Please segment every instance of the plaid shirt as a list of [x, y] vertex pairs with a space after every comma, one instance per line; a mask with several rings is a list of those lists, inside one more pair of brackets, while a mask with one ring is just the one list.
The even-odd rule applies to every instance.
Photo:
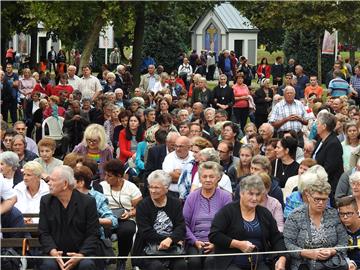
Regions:
[[[88, 194], [95, 198], [96, 202], [96, 205], [99, 218], [107, 218], [111, 220], [112, 222], [112, 229], [114, 229], [118, 227], [118, 221], [116, 217], [115, 217], [110, 209], [108, 204], [108, 200], [105, 196], [105, 195], [93, 189], [91, 189]], [[101, 225], [100, 227], [100, 238], [104, 239], [105, 238], [104, 229]]]
[[359, 95], [360, 93], [360, 76], [355, 75], [351, 77], [350, 81], [350, 85], [353, 85], [351, 86], [355, 89], [354, 90], [358, 92]]
[[[295, 101], [291, 104], [287, 103], [284, 99], [274, 106], [269, 118], [269, 123], [272, 123], [283, 119], [293, 114], [299, 116], [303, 118], [306, 118], [306, 113], [305, 108], [301, 102], [297, 100], [293, 100]], [[294, 130], [297, 132], [301, 130], [303, 125], [301, 122], [297, 121], [288, 121], [279, 128], [278, 131], [285, 131]]]

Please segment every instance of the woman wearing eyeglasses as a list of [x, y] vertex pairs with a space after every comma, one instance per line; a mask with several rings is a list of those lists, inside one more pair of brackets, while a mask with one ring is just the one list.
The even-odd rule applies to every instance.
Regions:
[[[260, 205], [261, 200], [265, 191], [265, 186], [259, 175], [252, 175], [242, 179], [240, 183], [241, 189], [240, 202], [236, 201], [227, 205], [220, 209], [213, 219], [209, 236], [209, 241], [215, 245], [215, 253], [221, 254], [232, 253], [249, 253], [257, 251], [279, 251], [278, 258], [275, 264], [275, 270], [285, 270], [286, 258], [279, 252], [285, 249], [284, 240], [282, 234], [278, 231], [277, 224], [270, 211]], [[267, 257], [260, 255], [254, 255], [250, 256], [233, 256], [215, 257], [215, 269], [229, 269], [233, 270], [248, 269], [256, 269], [267, 270], [272, 268], [267, 263]]]
[[341, 222], [335, 209], [327, 207], [331, 186], [327, 181], [316, 181], [309, 185], [304, 195], [308, 202], [296, 209], [291, 213], [285, 223], [284, 232], [285, 243], [288, 250], [304, 250], [299, 252], [290, 253], [291, 260], [290, 270], [307, 269], [330, 269], [323, 264], [337, 254], [345, 257], [346, 253], [346, 249], [336, 249], [337, 246], [347, 246], [347, 234]]
[[110, 146], [106, 142], [106, 138], [105, 131], [104, 127], [98, 124], [90, 124], [85, 130], [83, 138], [83, 141], [74, 148], [73, 152], [83, 155], [87, 157], [96, 161], [99, 167], [99, 171], [101, 179], [105, 178], [104, 177], [103, 164], [107, 161], [112, 160], [112, 150]]

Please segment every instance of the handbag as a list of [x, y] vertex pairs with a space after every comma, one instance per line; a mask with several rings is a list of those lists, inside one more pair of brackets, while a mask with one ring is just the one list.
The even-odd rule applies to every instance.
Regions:
[[183, 246], [179, 244], [175, 244], [171, 245], [168, 249], [164, 250], [159, 250], [159, 245], [155, 244], [150, 244], [150, 243], [146, 245], [144, 249], [144, 253], [149, 256], [157, 256], [176, 255], [181, 255], [185, 254], [185, 250]]
[[112, 189], [110, 187], [110, 194], [113, 199], [119, 206], [118, 208], [111, 209], [112, 212], [114, 216], [115, 216], [119, 219], [124, 214], [127, 209], [122, 205], [120, 195], [119, 193], [119, 200], [116, 200], [113, 195], [112, 193]]
[[[316, 264], [315, 269], [318, 270], [346, 270], [348, 269], [348, 265], [345, 258], [343, 254], [337, 252], [335, 255], [323, 261], [316, 261]], [[310, 248], [311, 246], [312, 240], [312, 236], [311, 232], [310, 223], [309, 209], [307, 207], [306, 214], [307, 220], [308, 220], [307, 225], [307, 229], [308, 239], [307, 244]]]
[[248, 104], [249, 102], [249, 107], [250, 111], [255, 112], [256, 110], [256, 105], [255, 105], [253, 97], [250, 95], [249, 94]]

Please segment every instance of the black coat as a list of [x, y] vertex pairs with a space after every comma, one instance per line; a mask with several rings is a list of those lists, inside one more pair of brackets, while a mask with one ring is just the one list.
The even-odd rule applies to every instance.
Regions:
[[162, 169], [162, 164], [167, 154], [167, 149], [165, 144], [160, 144], [162, 145], [156, 145], [148, 149], [148, 153], [147, 158], [145, 165], [144, 177], [147, 179], [147, 177], [151, 172], [155, 170]]
[[[230, 244], [233, 239], [240, 240], [246, 240], [246, 233], [244, 227], [244, 221], [241, 214], [240, 203], [236, 201], [225, 206], [217, 212], [212, 222], [209, 238], [210, 242], [215, 245], [215, 253], [219, 254], [234, 253], [241, 253], [241, 250], [230, 248]], [[265, 207], [257, 206], [256, 209], [256, 215], [260, 223], [262, 234], [262, 244], [264, 248], [264, 251], [277, 251], [286, 250], [283, 235], [278, 230], [276, 221], [270, 212]], [[226, 269], [234, 258], [230, 256], [224, 257], [215, 257], [215, 269]], [[278, 254], [280, 257], [282, 254]]]
[[[317, 153], [315, 159], [319, 165], [323, 166], [328, 175], [329, 182], [331, 185], [333, 193], [335, 191], [336, 187], [341, 175], [344, 171], [343, 164], [343, 151], [342, 146], [335, 133], [332, 132], [325, 140], [323, 144]], [[314, 150], [314, 154], [315, 153], [321, 141], [320, 139], [316, 144]]]
[[[67, 207], [67, 224], [63, 224], [61, 210], [63, 206], [59, 200], [51, 194], [45, 195], [41, 198], [40, 204], [39, 239], [44, 253], [47, 254], [53, 249], [66, 252], [74, 252], [83, 254], [86, 256], [92, 256], [96, 254], [96, 250], [98, 247], [100, 234], [98, 216], [95, 199], [89, 195], [83, 194], [74, 189], [69, 203]], [[66, 241], [67, 247], [71, 246], [73, 250], [66, 250], [66, 248], [60, 244]]]
[[219, 109], [219, 108], [216, 104], [218, 103], [224, 105], [229, 105], [230, 109], [230, 110], [234, 103], [234, 93], [232, 88], [227, 85], [226, 84], [225, 88], [221, 88], [220, 85], [217, 85], [213, 90], [213, 106], [214, 108]]
[[[256, 109], [255, 114], [257, 114], [268, 115], [268, 111], [270, 107], [271, 108], [272, 101], [267, 101], [265, 100], [266, 96], [264, 89], [262, 87], [255, 91], [254, 98], [254, 102], [256, 106]], [[273, 92], [270, 88], [269, 91], [269, 95], [268, 95], [272, 100], [273, 96]]]

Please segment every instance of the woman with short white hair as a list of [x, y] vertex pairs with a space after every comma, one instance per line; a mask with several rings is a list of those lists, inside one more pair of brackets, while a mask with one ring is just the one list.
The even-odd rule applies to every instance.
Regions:
[[9, 183], [12, 187], [21, 181], [22, 181], [22, 176], [20, 170], [16, 170], [20, 167], [19, 160], [19, 158], [17, 154], [11, 151], [5, 151], [0, 154], [0, 178], [2, 178], [1, 182], [2, 181], [4, 180]]
[[[22, 213], [39, 213], [40, 209], [40, 200], [42, 196], [49, 193], [49, 187], [45, 181], [40, 178], [43, 172], [43, 168], [41, 164], [35, 161], [31, 161], [26, 163], [23, 167], [23, 181], [16, 185], [14, 188], [17, 194], [17, 201], [15, 205]], [[29, 218], [25, 219], [25, 223], [37, 223], [39, 219], [33, 219]]]
[[[169, 186], [171, 182], [171, 178], [169, 174], [162, 170], [154, 170], [148, 177], [148, 188], [151, 195], [141, 201], [137, 207], [136, 216], [138, 231], [134, 246], [134, 255], [150, 255], [150, 248], [154, 246], [156, 250], [163, 250], [164, 254], [171, 254], [168, 249], [177, 245], [182, 245], [185, 238], [186, 229], [182, 211], [182, 206], [181, 201], [176, 198], [167, 195]], [[152, 259], [136, 262], [137, 266], [151, 270], [159, 269], [186, 269], [186, 261], [182, 258], [177, 259]]]
[[355, 198], [359, 209], [360, 209], [360, 172], [358, 171], [357, 171], [350, 175], [349, 180], [350, 185], [352, 190], [352, 194]]

